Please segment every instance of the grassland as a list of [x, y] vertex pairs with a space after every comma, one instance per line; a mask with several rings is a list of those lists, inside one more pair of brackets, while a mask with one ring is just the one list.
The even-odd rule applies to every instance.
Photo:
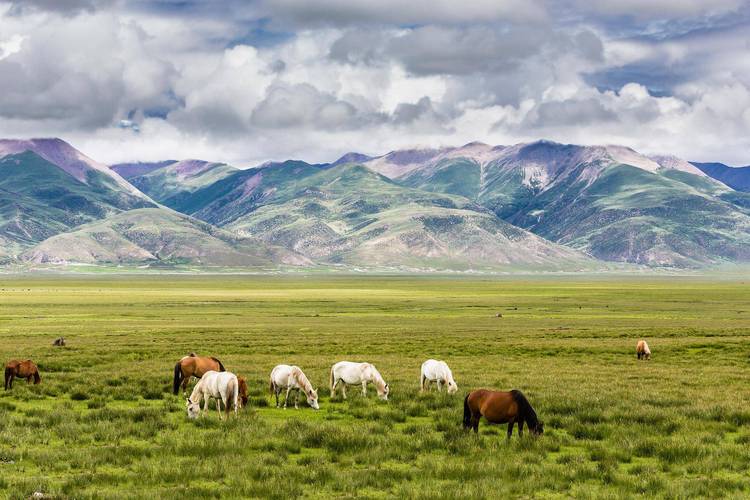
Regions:
[[[41, 367], [42, 385], [20, 384], [0, 396], [0, 495], [21, 499], [39, 491], [58, 498], [279, 497], [463, 497], [618, 498], [645, 495], [669, 498], [750, 496], [750, 393], [747, 382], [750, 347], [750, 288], [744, 282], [680, 278], [622, 279], [465, 279], [386, 277], [134, 277], [58, 278], [0, 277], [0, 359], [33, 358]], [[198, 421], [187, 421], [183, 398], [169, 392], [174, 361], [191, 350], [220, 357], [229, 370], [249, 377], [252, 405], [236, 419], [219, 423], [215, 413]], [[544, 437], [505, 440], [505, 428], [481, 425], [478, 437], [460, 429], [463, 394], [478, 387], [521, 388], [546, 424]], [[364, 399], [352, 390], [348, 401], [329, 401], [327, 383], [329, 365], [341, 359], [373, 361], [393, 388], [391, 400]], [[301, 365], [321, 393], [321, 411], [269, 408], [267, 374], [280, 361]], [[456, 396], [418, 394], [419, 365], [428, 357], [444, 358], [452, 367], [460, 389]], [[654, 352], [652, 362], [636, 362], [634, 349], [636, 338], [647, 338]], [[52, 339], [62, 335], [69, 341], [66, 348], [51, 348]]]

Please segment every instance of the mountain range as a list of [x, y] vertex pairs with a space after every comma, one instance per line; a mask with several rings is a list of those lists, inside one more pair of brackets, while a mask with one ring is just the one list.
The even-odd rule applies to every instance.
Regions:
[[649, 157], [623, 146], [577, 146], [544, 141], [506, 146], [492, 146], [476, 142], [459, 147], [401, 150], [375, 157], [352, 152], [327, 165], [294, 160], [266, 163], [251, 169], [238, 169], [224, 163], [191, 159], [106, 166], [91, 159], [60, 139], [26, 140], [0, 140], [0, 261], [7, 264], [58, 266], [68, 264], [268, 268], [283, 266], [364, 269], [491, 271], [514, 270], [593, 270], [622, 264], [684, 269], [750, 260], [750, 201], [748, 168], [690, 162], [671, 156]]

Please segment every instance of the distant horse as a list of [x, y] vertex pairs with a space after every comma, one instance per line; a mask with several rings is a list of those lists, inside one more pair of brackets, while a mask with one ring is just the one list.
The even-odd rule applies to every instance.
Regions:
[[60, 337], [56, 339], [55, 339], [52, 345], [58, 347], [64, 347], [66, 344], [64, 337]]
[[367, 382], [371, 382], [375, 385], [379, 398], [387, 401], [390, 390], [389, 386], [384, 380], [374, 365], [367, 363], [357, 363], [345, 361], [341, 361], [332, 366], [330, 374], [330, 381], [331, 397], [334, 397], [337, 385], [342, 381], [342, 394], [344, 399], [346, 399], [346, 385], [362, 384], [362, 395], [366, 397]]
[[544, 429], [542, 422], [538, 420], [537, 414], [521, 391], [515, 390], [508, 392], [480, 389], [472, 392], [467, 395], [464, 402], [464, 415], [463, 424], [465, 429], [473, 428], [474, 432], [478, 432], [479, 419], [484, 416], [488, 423], [497, 424], [509, 423], [507, 437], [511, 437], [514, 424], [518, 423], [518, 434], [522, 437], [524, 421], [534, 435], [541, 435]]
[[239, 394], [239, 381], [236, 375], [229, 372], [206, 371], [203, 375], [194, 388], [189, 398], [187, 398], [187, 413], [189, 418], [196, 418], [201, 414], [200, 404], [203, 399], [204, 405], [203, 412], [207, 414], [210, 398], [216, 399], [216, 406], [220, 420], [222, 419], [221, 412], [221, 403], [224, 404], [227, 418], [232, 407], [236, 416], [239, 406], [238, 400]]
[[14, 378], [25, 378], [29, 384], [33, 378], [35, 385], [40, 383], [41, 379], [38, 371], [38, 367], [30, 360], [21, 361], [17, 360], [10, 360], [5, 366], [5, 382], [4, 389], [8, 390], [12, 388]]
[[289, 396], [291, 390], [295, 390], [295, 409], [298, 409], [298, 399], [300, 391], [304, 391], [308, 403], [313, 409], [318, 410], [319, 408], [317, 391], [313, 389], [312, 385], [304, 373], [298, 366], [282, 365], [275, 366], [271, 373], [269, 389], [276, 399], [276, 407], [279, 407], [279, 395], [284, 388], [286, 388], [286, 395], [283, 407], [286, 409]]
[[173, 391], [176, 396], [179, 391], [180, 385], [182, 385], [183, 394], [185, 392], [191, 376], [194, 376], [200, 379], [207, 371], [213, 371], [224, 372], [225, 368], [221, 362], [217, 358], [211, 357], [200, 357], [191, 352], [189, 355], [185, 356], [178, 361], [174, 368]]
[[647, 360], [651, 360], [651, 352], [649, 346], [645, 340], [640, 340], [637, 342], [636, 351], [637, 359], [640, 360], [642, 359]]
[[431, 383], [436, 382], [438, 391], [440, 392], [443, 384], [447, 385], [447, 393], [454, 394], [458, 389], [457, 384], [453, 378], [451, 370], [445, 362], [432, 359], [430, 359], [422, 363], [420, 381], [420, 391], [428, 390]]

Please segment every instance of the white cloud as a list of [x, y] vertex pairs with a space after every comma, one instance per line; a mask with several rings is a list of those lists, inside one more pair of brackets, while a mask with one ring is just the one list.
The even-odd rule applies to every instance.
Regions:
[[[72, 1], [62, 5], [38, 0], [32, 8], [0, 7], [0, 136], [61, 135], [103, 162], [198, 157], [249, 166], [270, 159], [300, 158], [315, 161], [331, 160], [350, 149], [376, 155], [400, 147], [460, 144], [475, 140], [504, 144], [541, 138], [580, 143], [622, 143], [652, 153], [673, 153], [691, 159], [750, 164], [750, 63], [746, 24], [736, 23], [672, 34], [623, 36], [613, 19], [628, 15], [624, 2], [610, 1], [597, 5], [566, 3], [476, 1], [457, 6], [453, 1], [361, 2], [326, 0], [312, 4], [298, 0], [267, 1], [257, 8], [232, 0], [222, 9], [201, 10], [200, 16], [147, 8], [128, 10], [123, 2]], [[658, 13], [645, 7], [637, 14], [657, 23], [688, 23], [693, 15], [704, 19], [737, 9], [737, 2], [721, 0], [711, 4], [689, 0], [683, 4], [664, 0]], [[296, 29], [269, 44], [250, 42], [276, 26]]]

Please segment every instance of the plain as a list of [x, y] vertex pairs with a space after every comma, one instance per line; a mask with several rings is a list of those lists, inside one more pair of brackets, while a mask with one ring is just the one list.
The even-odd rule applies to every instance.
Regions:
[[[57, 498], [241, 497], [540, 497], [619, 498], [646, 494], [665, 498], [750, 496], [750, 393], [746, 388], [750, 345], [750, 288], [742, 281], [679, 277], [563, 277], [469, 278], [394, 276], [160, 276], [0, 277], [0, 359], [31, 358], [39, 365], [43, 383], [35, 387], [18, 380], [12, 390], [0, 394], [0, 495], [25, 499], [37, 491]], [[173, 364], [190, 351], [219, 357], [229, 370], [249, 378], [251, 406], [227, 422], [219, 422], [215, 412], [197, 421], [187, 420], [184, 397], [170, 395]], [[461, 429], [463, 396], [472, 388], [522, 389], [546, 425], [543, 437], [505, 440], [505, 429], [481, 424], [478, 437]], [[328, 371], [334, 361], [372, 361], [392, 388], [388, 402], [378, 400], [372, 387], [366, 400], [353, 389], [348, 401], [329, 400]], [[267, 375], [279, 362], [300, 365], [320, 394], [320, 411], [271, 408]], [[420, 364], [429, 357], [448, 361], [459, 388], [458, 394], [419, 394]], [[638, 338], [647, 339], [654, 355], [649, 363], [636, 361], [635, 345]], [[68, 347], [52, 347], [53, 339], [64, 335]]]

